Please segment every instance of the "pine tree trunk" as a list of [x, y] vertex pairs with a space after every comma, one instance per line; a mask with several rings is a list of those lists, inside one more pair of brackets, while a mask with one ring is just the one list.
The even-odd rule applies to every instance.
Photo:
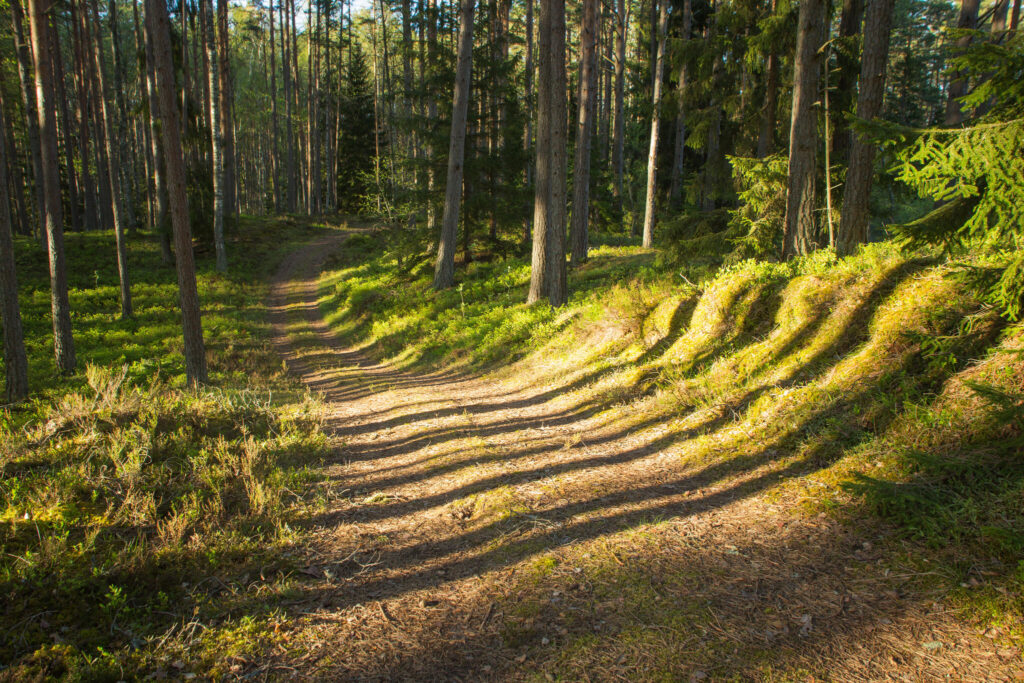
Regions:
[[[128, 133], [129, 125], [129, 114], [125, 94], [123, 76], [125, 72], [122, 58], [117, 17], [116, 0], [109, 0], [109, 22], [114, 63], [112, 68], [114, 94], [117, 104], [117, 115], [113, 117], [110, 122], [115, 135], [114, 141], [117, 145], [119, 162], [115, 171], [122, 177], [119, 186], [124, 193], [119, 199], [125, 228], [134, 231], [137, 226], [134, 210], [137, 195], [135, 174], [132, 170], [135, 165], [129, 147], [130, 137]], [[94, 2], [94, 11], [97, 15], [96, 23], [98, 32], [102, 30]]]
[[460, 205], [463, 185], [465, 143], [472, 61], [474, 0], [462, 0], [462, 6], [456, 77], [454, 92], [452, 121], [445, 202], [433, 285], [436, 290], [445, 289], [454, 285], [454, 258], [456, 247]]
[[219, 80], [221, 134], [222, 141], [224, 212], [225, 216], [232, 217], [237, 214], [237, 181], [234, 124], [233, 80], [231, 76], [228, 10], [227, 0], [217, 0], [217, 25]]
[[[427, 200], [426, 205], [427, 217], [426, 222], [428, 234], [432, 235], [436, 233], [437, 227], [437, 210], [435, 198], [437, 181], [437, 174], [436, 165], [432, 158], [437, 155], [431, 140], [431, 160], [427, 172]], [[427, 29], [427, 54], [428, 72], [432, 78], [436, 76], [437, 35], [438, 12], [436, 0], [429, 0], [428, 6]], [[427, 89], [428, 93], [427, 107], [428, 119], [434, 122], [437, 118], [437, 101], [433, 94], [433, 88], [428, 84]]]
[[[534, 256], [538, 250], [537, 236], [543, 234], [542, 246], [543, 254], [542, 264], [535, 259], [532, 265], [533, 271], [543, 267], [542, 295], [546, 294], [552, 307], [563, 305], [567, 300], [567, 290], [565, 252], [567, 148], [565, 41], [565, 0], [552, 0], [542, 4], [540, 27], [541, 39], [541, 90], [544, 94], [540, 104], [547, 109], [547, 116], [543, 118], [546, 134], [541, 138], [541, 119], [538, 120], [538, 150], [542, 144], [548, 149], [544, 155], [547, 166], [545, 183], [541, 183], [541, 156], [538, 152], [537, 195], [540, 200], [535, 210], [534, 239]], [[542, 211], [545, 215], [543, 225], [537, 224], [537, 214]], [[546, 192], [544, 198], [538, 195], [542, 185]], [[531, 298], [535, 292], [531, 280]]]
[[40, 139], [39, 118], [35, 86], [33, 79], [33, 66], [31, 50], [25, 36], [22, 6], [19, 0], [11, 0], [10, 4], [23, 108], [26, 119], [26, 129], [31, 153], [37, 220], [34, 224], [34, 233], [41, 240], [46, 231], [46, 207]]
[[538, 74], [537, 93], [537, 114], [535, 152], [534, 207], [532, 229], [531, 280], [526, 303], [534, 303], [544, 297], [548, 291], [547, 249], [550, 194], [552, 163], [552, 78], [550, 65], [552, 57], [550, 24], [553, 2], [543, 0], [540, 5], [537, 47]]
[[[857, 118], [871, 120], [881, 114], [884, 95], [894, 0], [867, 0], [857, 110]], [[841, 255], [853, 253], [858, 245], [868, 240], [869, 199], [874, 171], [875, 145], [869, 140], [863, 140], [858, 137], [852, 141], [841, 217], [838, 233], [837, 249]]]
[[152, 40], [145, 38], [146, 74], [147, 95], [149, 108], [150, 141], [152, 146], [156, 212], [156, 228], [160, 243], [162, 259], [166, 263], [171, 263], [173, 259], [170, 244], [170, 240], [173, 230], [170, 217], [165, 152], [165, 143], [162, 138], [163, 134], [159, 102]]
[[[685, 112], [688, 71], [687, 65], [684, 63], [681, 68], [677, 86], [678, 110], [675, 123], [675, 138], [669, 197], [669, 206], [674, 209], [679, 207], [682, 194], [685, 152], [686, 122]], [[684, 46], [689, 41], [692, 28], [692, 0], [684, 0], [682, 38]]]
[[29, 0], [30, 33], [35, 63], [35, 98], [38, 105], [38, 120], [46, 221], [46, 230], [51, 286], [51, 306], [56, 364], [59, 372], [65, 374], [73, 372], [76, 365], [75, 352], [71, 326], [64, 248], [63, 221], [56, 122], [56, 107], [49, 34], [50, 28], [43, 0]]
[[[949, 85], [945, 119], [946, 126], [958, 126], [962, 124], [964, 116], [959, 99], [968, 93], [969, 85], [967, 74], [963, 71], [956, 71]], [[957, 25], [957, 29], [974, 29], [977, 25], [980, 4], [980, 0], [962, 0]], [[971, 44], [971, 35], [966, 35], [957, 39], [955, 54], [961, 54]]]
[[274, 212], [280, 212], [282, 208], [282, 201], [279, 180], [279, 134], [277, 96], [276, 67], [276, 46], [274, 38], [274, 9], [272, 1], [269, 7], [269, 22], [270, 26], [269, 39], [270, 43], [268, 48], [270, 60], [270, 70], [272, 126], [272, 150], [269, 169], [271, 174], [274, 200]]
[[289, 57], [289, 43], [288, 36], [289, 28], [288, 14], [286, 10], [289, 0], [281, 0], [279, 5], [282, 49], [282, 69], [284, 84], [286, 131], [286, 165], [285, 169], [286, 181], [286, 210], [291, 213], [296, 212], [296, 179], [294, 171], [295, 156], [292, 111], [292, 94], [291, 61]]
[[825, 25], [825, 0], [806, 0], [800, 5], [798, 33], [795, 60], [788, 170], [787, 199], [784, 234], [783, 257], [788, 258], [810, 252], [816, 236], [815, 223], [815, 190], [817, 134], [817, 118], [815, 110], [821, 67], [820, 49]]
[[614, 179], [613, 192], [620, 210], [622, 201], [624, 169], [624, 141], [625, 125], [624, 121], [625, 111], [624, 106], [625, 80], [626, 40], [628, 20], [625, 0], [618, 0], [616, 22], [614, 77], [615, 81], [614, 87], [615, 97], [612, 162], [614, 173]]
[[70, 132], [71, 120], [65, 83], [65, 73], [62, 54], [57, 43], [56, 29], [51, 32], [54, 78], [56, 89], [56, 97], [59, 104], [60, 119], [59, 124], [60, 141], [64, 150], [65, 170], [67, 181], [69, 211], [71, 220], [70, 225], [70, 230], [82, 230], [81, 218], [79, 212], [77, 177], [75, 168], [72, 141]]
[[225, 172], [223, 153], [223, 140], [221, 122], [221, 103], [219, 69], [216, 38], [213, 25], [215, 20], [212, 0], [201, 0], [205, 6], [205, 30], [206, 56], [208, 64], [209, 111], [211, 138], [213, 178], [213, 202], [214, 220], [213, 229], [216, 258], [216, 267], [219, 272], [226, 272], [227, 268], [226, 250], [224, 240], [224, 214]]
[[90, 79], [86, 76], [89, 72], [87, 61], [87, 47], [81, 32], [81, 23], [78, 16], [77, 3], [71, 2], [70, 6], [75, 62], [75, 76], [78, 101], [78, 123], [79, 129], [78, 140], [80, 153], [84, 194], [85, 226], [87, 230], [95, 230], [99, 228], [100, 217], [98, 211], [96, 181], [92, 174], [93, 156], [90, 150], [89, 112], [90, 108]]
[[661, 95], [664, 70], [668, 11], [668, 0], [653, 0], [656, 4], [660, 4], [657, 32], [657, 44], [652, 99], [653, 105], [647, 171], [647, 180], [644, 222], [642, 244], [644, 248], [652, 247], [655, 223], [657, 166], [657, 153], [659, 140], [661, 113]]
[[580, 58], [581, 70], [578, 109], [573, 189], [573, 206], [570, 225], [571, 261], [574, 267], [588, 260], [588, 233], [590, 194], [590, 164], [596, 100], [597, 68], [597, 0], [584, 0], [580, 39]]
[[162, 127], [167, 177], [169, 206], [174, 233], [180, 304], [182, 311], [186, 378], [189, 385], [194, 386], [207, 382], [207, 369], [196, 280], [187, 200], [184, 161], [179, 133], [178, 108], [176, 99], [170, 36], [170, 25], [164, 0], [146, 0], [146, 25], [153, 58]]
[[[534, 108], [534, 81], [535, 69], [534, 46], [534, 0], [525, 0], [526, 4], [525, 15], [525, 74], [525, 101], [526, 123], [524, 131], [523, 147], [524, 157], [529, 159], [534, 140], [533, 112]], [[523, 247], [531, 241], [531, 225], [530, 206], [527, 199], [523, 212]], [[534, 168], [528, 161], [524, 167], [525, 189], [529, 190], [534, 184]]]
[[6, 100], [3, 94], [6, 90], [4, 74], [0, 68], [0, 116], [4, 116], [1, 131], [6, 141], [7, 157], [7, 167], [9, 174], [10, 189], [14, 202], [14, 206], [18, 223], [18, 233], [28, 236], [32, 234], [31, 222], [28, 213], [28, 207], [29, 201], [24, 194], [25, 186], [21, 170], [22, 166], [15, 144], [12, 127], [7, 122], [6, 114], [7, 110]]
[[[85, 29], [84, 34], [86, 42], [93, 44], [94, 60], [93, 83], [101, 109], [101, 135], [97, 143], [105, 147], [109, 161], [108, 171], [112, 197], [111, 209], [113, 216], [120, 288], [121, 314], [122, 320], [133, 315], [129, 279], [127, 267], [127, 249], [125, 237], [126, 222], [122, 208], [122, 196], [119, 171], [120, 163], [114, 141], [117, 134], [114, 130], [113, 117], [108, 102], [102, 44], [98, 37], [94, 42], [91, 38], [91, 31], [85, 7], [82, 13]], [[96, 0], [91, 0], [91, 7], [97, 31], [101, 25]]]
[[[7, 167], [8, 157], [6, 134], [2, 134], [0, 138], [0, 323], [3, 329], [3, 354], [5, 369], [5, 402], [10, 403], [26, 398], [28, 392], [28, 367], [19, 306], [12, 231], [12, 224], [9, 203]], [[0, 107], [0, 126], [3, 133], [9, 130], [4, 112]]]
[[844, 0], [842, 10], [838, 36], [842, 49], [835, 50], [838, 72], [836, 86], [830, 93], [831, 122], [833, 134], [831, 153], [831, 164], [843, 166], [848, 163], [851, 135], [846, 116], [852, 111], [859, 67], [858, 60], [848, 51], [856, 37], [860, 33], [864, 9], [864, 0]]

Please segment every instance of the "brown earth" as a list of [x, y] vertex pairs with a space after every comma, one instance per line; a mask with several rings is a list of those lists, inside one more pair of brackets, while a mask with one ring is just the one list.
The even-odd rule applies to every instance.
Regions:
[[779, 482], [802, 474], [793, 461], [770, 456], [735, 464], [688, 462], [677, 453], [689, 435], [643, 415], [643, 399], [608, 409], [587, 392], [588, 375], [550, 359], [531, 358], [490, 374], [412, 373], [371, 362], [335, 337], [319, 315], [316, 284], [325, 260], [347, 235], [341, 232], [308, 245], [286, 258], [274, 281], [271, 305], [275, 339], [290, 368], [327, 401], [339, 451], [326, 470], [326, 510], [310, 524], [301, 595], [287, 616], [288, 644], [259, 666], [270, 677], [356, 680], [946, 680], [969, 681], [1014, 680], [1020, 675], [1020, 656], [994, 628], [982, 633], [951, 608], [927, 566], [907, 561], [901, 545], [874, 527], [852, 528], [823, 514], [810, 513], [776, 489]]

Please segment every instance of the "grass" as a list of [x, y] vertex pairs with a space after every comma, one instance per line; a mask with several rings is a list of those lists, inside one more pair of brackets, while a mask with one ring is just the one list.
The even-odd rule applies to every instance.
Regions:
[[113, 235], [108, 232], [67, 234], [67, 255], [72, 318], [80, 370], [71, 377], [58, 377], [53, 360], [45, 252], [23, 239], [16, 243], [20, 293], [33, 392], [31, 400], [0, 412], [0, 607], [6, 618], [0, 641], [0, 678], [126, 679], [161, 670], [166, 674], [231, 672], [232, 658], [248, 658], [280, 641], [275, 601], [288, 593], [292, 563], [288, 551], [301, 537], [295, 524], [318, 503], [312, 488], [328, 446], [318, 403], [283, 373], [281, 361], [269, 346], [266, 312], [267, 279], [283, 252], [278, 245], [309, 239], [322, 229], [298, 223], [243, 218], [229, 245], [230, 273], [214, 273], [211, 254], [199, 251], [199, 287], [211, 382], [200, 391], [185, 390], [175, 271], [160, 260], [158, 245], [148, 234], [130, 239], [129, 262], [136, 315], [119, 321]]
[[[851, 528], [873, 528], [896, 565], [928, 566], [921, 583], [936, 582], [950, 609], [960, 610], [966, 622], [997, 628], [1019, 649], [1024, 605], [1024, 474], [1019, 458], [1024, 430], [1024, 327], [1005, 320], [954, 277], [958, 266], [926, 253], [903, 254], [891, 243], [874, 244], [843, 260], [827, 249], [788, 263], [752, 262], [675, 268], [636, 246], [597, 247], [587, 265], [570, 274], [571, 299], [565, 309], [524, 305], [529, 265], [520, 259], [471, 264], [460, 272], [456, 289], [433, 292], [429, 259], [400, 269], [383, 235], [358, 237], [334, 259], [322, 277], [321, 305], [334, 329], [373, 356], [413, 367], [442, 367], [539, 377], [536, 386], [554, 386], [580, 409], [589, 406], [603, 412], [606, 425], [637, 434], [662, 430], [646, 439], [651, 448], [669, 451], [701, 477], [733, 484], [738, 496], [763, 494], [765, 500], [811, 518], [823, 514]], [[626, 647], [590, 633], [544, 669], [548, 675], [575, 680], [612, 650], [655, 679], [676, 670], [670, 652], [688, 644], [661, 635], [662, 646]], [[669, 630], [680, 608], [657, 605], [638, 587], [635, 608], [653, 610], [655, 616], [622, 620], [623, 625], [653, 622]], [[514, 647], [537, 647], [533, 626], [512, 625], [507, 635]], [[757, 676], [777, 676], [766, 653], [744, 655]], [[508, 600], [512, 614], [543, 597], [528, 590]], [[545, 584], [564, 592], [565, 580]], [[650, 578], [640, 570], [631, 580]]]

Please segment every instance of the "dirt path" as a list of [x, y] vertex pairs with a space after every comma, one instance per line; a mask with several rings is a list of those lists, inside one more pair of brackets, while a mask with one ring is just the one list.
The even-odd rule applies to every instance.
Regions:
[[285, 259], [273, 284], [272, 315], [276, 343], [292, 370], [329, 402], [331, 427], [341, 443], [337, 460], [328, 466], [324, 513], [312, 521], [304, 569], [291, 610], [289, 647], [273, 655], [275, 675], [364, 680], [443, 680], [518, 679], [604, 680], [805, 679], [813, 675], [836, 680], [1001, 680], [1015, 673], [1016, 653], [1001, 652], [994, 638], [960, 622], [939, 593], [927, 589], [926, 568], [895, 572], [900, 560], [893, 544], [859, 533], [770, 494], [774, 485], [795, 473], [784, 458], [735, 465], [686, 462], [679, 454], [688, 434], [669, 431], [662, 418], [643, 421], [640, 404], [608, 409], [588, 394], [579, 376], [540, 371], [534, 361], [498, 375], [410, 374], [368, 361], [335, 338], [319, 315], [316, 283], [325, 259], [346, 235], [340, 233], [308, 245]]

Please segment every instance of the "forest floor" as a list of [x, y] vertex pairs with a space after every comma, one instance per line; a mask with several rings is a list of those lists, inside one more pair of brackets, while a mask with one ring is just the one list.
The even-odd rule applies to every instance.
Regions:
[[[666, 412], [653, 390], [609, 399], [606, 374], [578, 364], [578, 353], [537, 353], [483, 370], [414, 371], [378, 360], [341, 340], [324, 320], [322, 270], [351, 233], [343, 230], [316, 239], [285, 258], [271, 285], [273, 339], [292, 371], [325, 400], [327, 429], [337, 444], [316, 485], [323, 505], [304, 525], [304, 539], [292, 548], [298, 583], [289, 594], [275, 647], [239, 658], [230, 670], [241, 674], [370, 680], [938, 680], [983, 681], [1023, 679], [1019, 620], [998, 610], [982, 617], [976, 604], [959, 599], [946, 569], [887, 527], [809, 504], [807, 490], [830, 485], [813, 478], [823, 468], [806, 449], [791, 453], [767, 436], [762, 444], [743, 414], [755, 400], [714, 402], [704, 410]], [[725, 431], [755, 444], [735, 457], [689, 456]], [[989, 565], [975, 563], [961, 576], [964, 589], [986, 583]], [[599, 347], [606, 331], [596, 327], [586, 344]], [[997, 600], [1006, 583], [990, 590]]]

